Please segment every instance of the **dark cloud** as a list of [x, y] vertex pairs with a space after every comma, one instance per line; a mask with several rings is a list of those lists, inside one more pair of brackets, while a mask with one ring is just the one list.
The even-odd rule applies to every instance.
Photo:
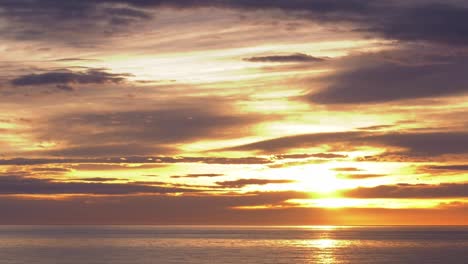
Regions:
[[94, 59], [78, 58], [71, 57], [69, 58], [65, 58], [53, 60], [55, 62], [72, 62], [89, 61], [97, 61]]
[[60, 182], [47, 179], [30, 178], [21, 176], [0, 176], [0, 194], [97, 194], [108, 195], [125, 194], [148, 193], [164, 194], [165, 193], [194, 192], [196, 190], [189, 189], [169, 187], [148, 186], [144, 185], [127, 183], [123, 184], [116, 184], [69, 182]]
[[[42, 38], [52, 35], [62, 35], [67, 34], [66, 29], [71, 27], [79, 32], [85, 31], [92, 32], [96, 34], [114, 32], [122, 27], [150, 19], [149, 8], [164, 7], [187, 8], [207, 7], [230, 8], [238, 9], [242, 11], [273, 10], [280, 10], [294, 17], [305, 17], [316, 22], [327, 23], [353, 23], [355, 30], [391, 39], [407, 41], [425, 41], [448, 44], [463, 45], [468, 44], [468, 8], [460, 2], [434, 1], [429, 2], [415, 1], [386, 1], [352, 0], [345, 1], [335, 0], [296, 0], [258, 1], [236, 0], [227, 1], [207, 0], [112, 0], [94, 1], [90, 0], [76, 1], [34, 0], [7, 0], [0, 3], [4, 11], [3, 15], [22, 30], [16, 33], [17, 38], [33, 39]], [[115, 6], [120, 3], [125, 6]]]
[[384, 19], [377, 20], [370, 24], [368, 28], [369, 32], [375, 32], [385, 37], [392, 39], [415, 41], [426, 41], [457, 45], [468, 45], [468, 39], [467, 35], [468, 31], [468, 26], [467, 22], [468, 16], [468, 8], [465, 6], [457, 6], [446, 1], [434, 2], [428, 1], [428, 3], [411, 5], [399, 9], [394, 7], [395, 13], [386, 12]]
[[108, 8], [106, 9], [106, 13], [110, 15], [115, 19], [127, 19], [131, 18], [146, 19], [151, 19], [151, 15], [141, 10], [128, 8], [127, 6], [126, 8], [120, 7], [116, 7], [112, 8]]
[[171, 178], [193, 178], [210, 177], [208, 178], [219, 177], [224, 176], [224, 174], [216, 174], [210, 173], [212, 174], [195, 174], [177, 175], [171, 176]]
[[391, 133], [369, 137], [368, 140], [377, 142], [383, 145], [404, 148], [408, 150], [402, 152], [404, 154], [422, 156], [427, 156], [449, 154], [464, 154], [468, 153], [468, 149], [462, 146], [468, 145], [468, 132], [436, 132], [432, 133], [428, 132], [423, 132], [421, 133]]
[[120, 170], [136, 170], [155, 169], [162, 168], [167, 166], [167, 164], [156, 164], [158, 163], [152, 164], [114, 164], [94, 163], [82, 163], [78, 164], [73, 164], [67, 165], [71, 168], [75, 170], [84, 171], [108, 171], [113, 170], [111, 171]]
[[107, 182], [121, 180], [123, 179], [115, 178], [110, 178], [98, 177], [94, 177], [92, 178], [84, 178], [74, 179], [70, 179], [70, 181], [77, 181], [94, 182]]
[[167, 155], [177, 154], [176, 144], [191, 142], [204, 139], [223, 138], [233, 138], [241, 136], [238, 131], [247, 131], [250, 126], [263, 118], [259, 114], [258, 116], [227, 113], [218, 105], [207, 103], [207, 107], [191, 108], [175, 108], [151, 110], [96, 113], [73, 113], [48, 119], [45, 128], [35, 133], [38, 140], [61, 142], [61, 148], [45, 151], [40, 151], [36, 154], [73, 157], [92, 157], [146, 155], [162, 154]]
[[468, 44], [468, 7], [445, 1], [444, 2], [376, 1], [360, 0], [352, 1], [334, 1], [318, 0], [308, 1], [302, 0], [292, 1], [288, 0], [280, 1], [241, 1], [228, 1], [229, 5], [249, 9], [263, 9], [267, 8], [278, 9], [289, 12], [300, 11], [308, 13], [305, 17], [318, 22], [339, 22], [354, 23], [356, 30], [378, 35], [390, 39], [409, 41], [424, 41], [447, 44], [464, 45]]
[[38, 172], [51, 172], [64, 173], [72, 171], [68, 168], [54, 167], [43, 167], [39, 168], [32, 168], [31, 171]]
[[304, 223], [309, 221], [299, 220], [306, 218], [316, 221], [322, 218], [318, 213], [294, 209], [281, 212], [277, 210], [268, 211], [260, 210], [234, 210], [233, 207], [262, 205], [267, 204], [280, 204], [289, 199], [298, 198], [307, 198], [308, 194], [296, 192], [266, 192], [264, 193], [248, 193], [241, 195], [142, 195], [103, 197], [78, 197], [57, 200], [43, 199], [21, 199], [10, 197], [0, 197], [0, 209], [3, 213], [0, 222], [4, 224], [9, 222], [13, 224], [25, 223], [36, 224], [99, 224], [180, 224], [269, 224]]
[[151, 185], [163, 186], [167, 186], [179, 188], [183, 188], [196, 189], [200, 191], [202, 191], [199, 189], [202, 189], [206, 191], [215, 192], [221, 192], [225, 191], [224, 189], [219, 187], [220, 186], [212, 185], [203, 185], [180, 183], [172, 183], [157, 181], [134, 181], [128, 183], [137, 184], [148, 185], [153, 186]]
[[448, 158], [452, 158], [456, 160], [461, 158], [462, 160], [464, 157], [464, 155], [449, 155], [449, 157], [442, 155], [433, 155], [429, 156], [425, 155], [420, 155], [404, 152], [396, 152], [388, 151], [381, 154], [357, 157], [354, 161], [363, 162], [436, 162], [447, 161]]
[[74, 88], [72, 86], [61, 84], [57, 84], [55, 87], [60, 90], [65, 91], [74, 91]]
[[[114, 157], [92, 158], [58, 158], [54, 159], [50, 158], [40, 158], [36, 159], [32, 158], [24, 158], [0, 159], [0, 165], [16, 165], [20, 166], [31, 165], [62, 164], [81, 164], [76, 166], [93, 165], [88, 168], [93, 170], [101, 166], [118, 164], [119, 167], [125, 164], [163, 164], [186, 163], [226, 164], [267, 164], [272, 162], [270, 159], [255, 157], [228, 158], [222, 157], [189, 157], [179, 156], [175, 157], [157, 156], [136, 156], [132, 157]], [[114, 169], [117, 167], [105, 167], [102, 169]], [[77, 167], [75, 168], [82, 169], [81, 167]]]
[[0, 2], [0, 14], [6, 19], [7, 27], [2, 33], [3, 36], [20, 40], [33, 40], [52, 41], [69, 44], [75, 46], [87, 46], [94, 45], [97, 39], [103, 40], [110, 35], [123, 31], [127, 31], [130, 26], [150, 20], [152, 15], [144, 10], [128, 6], [116, 6], [108, 5], [109, 1], [94, 1], [90, 0], [76, 1], [34, 0], [6, 0]]
[[341, 158], [345, 158], [349, 157], [346, 155], [331, 153], [314, 153], [312, 154], [287, 154], [275, 155], [275, 158], [278, 159], [300, 159], [315, 158], [332, 159]]
[[67, 70], [25, 75], [16, 78], [11, 81], [12, 85], [17, 86], [32, 86], [55, 85], [56, 88], [69, 91], [74, 89], [71, 85], [82, 84], [97, 84], [114, 83], [114, 84], [122, 82], [131, 75], [125, 74], [115, 74], [106, 72], [102, 70], [91, 69], [83, 72], [79, 72]]
[[234, 158], [212, 157], [197, 158], [195, 157], [187, 157], [186, 159], [185, 157], [185, 162], [197, 162], [209, 164], [253, 164], [251, 165], [260, 164], [267, 164], [273, 162], [269, 159], [260, 157], [248, 157]]
[[319, 159], [315, 159], [311, 160], [310, 159], [306, 160], [296, 161], [289, 162], [277, 163], [266, 165], [270, 168], [284, 168], [297, 166], [301, 166], [313, 164], [322, 164], [328, 162], [327, 160]]
[[468, 59], [458, 60], [453, 57], [453, 61], [442, 64], [406, 65], [398, 63], [380, 62], [376, 61], [369, 64], [340, 71], [336, 74], [329, 77], [331, 84], [322, 90], [316, 92], [312, 92], [305, 97], [309, 102], [321, 104], [344, 104], [377, 103], [408, 99], [437, 97], [461, 94], [468, 92], [468, 77], [463, 70], [468, 66]]
[[285, 151], [291, 149], [305, 147], [313, 147], [322, 145], [328, 143], [341, 142], [345, 142], [357, 138], [364, 135], [363, 133], [359, 132], [338, 132], [334, 133], [324, 133], [308, 134], [284, 137], [261, 141], [248, 144], [227, 149], [230, 150], [244, 151], [247, 150], [257, 150], [269, 153], [272, 153], [280, 151]]
[[247, 58], [243, 59], [246, 61], [253, 62], [271, 62], [280, 63], [301, 62], [320, 62], [325, 60], [325, 59], [312, 56], [305, 54], [299, 53], [295, 53], [297, 54], [285, 55], [281, 55], [263, 56], [259, 56]]
[[369, 130], [373, 131], [377, 130], [381, 130], [395, 127], [395, 125], [375, 125], [377, 126], [372, 126], [357, 128], [360, 130]]
[[150, 155], [156, 153], [160, 153], [171, 154], [176, 151], [172, 148], [161, 146], [149, 146], [144, 144], [132, 143], [127, 144], [119, 143], [121, 144], [111, 142], [110, 144], [100, 144], [96, 143], [92, 145], [72, 146], [66, 148], [41, 152], [41, 154], [46, 154], [47, 156], [70, 157], [105, 157], [111, 155], [115, 156], [136, 155]]
[[137, 7], [155, 7], [164, 6], [180, 8], [212, 7], [229, 8], [238, 8], [246, 10], [271, 9], [279, 9], [287, 11], [308, 11], [319, 14], [340, 13], [344, 14], [349, 13], [363, 13], [371, 10], [371, 5], [372, 1], [364, 0], [349, 0], [345, 2], [338, 0], [314, 0], [310, 1], [306, 0], [293, 0], [285, 1], [281, 0], [277, 1], [258, 1], [236, 0], [225, 1], [211, 0], [136, 0], [105, 0], [101, 2], [128, 4]]
[[384, 177], [388, 175], [380, 174], [363, 174], [359, 173], [357, 174], [338, 174], [337, 176], [338, 178], [349, 179], [364, 179], [375, 178]]
[[468, 197], [468, 184], [464, 183], [446, 183], [437, 185], [423, 184], [409, 185], [411, 184], [385, 185], [369, 188], [358, 188], [344, 192], [344, 195], [348, 197], [359, 198], [445, 198]]
[[[281, 154], [272, 156], [272, 161], [276, 161], [275, 163], [266, 165], [270, 168], [283, 168], [296, 166], [300, 166], [312, 164], [317, 164], [326, 163], [328, 159], [338, 159], [347, 158], [347, 155], [344, 155], [332, 153], [314, 153], [310, 154]], [[285, 159], [288, 162], [284, 162]], [[299, 161], [293, 161], [297, 159]]]
[[[283, 206], [285, 201], [292, 199], [307, 199], [311, 197], [308, 193], [293, 192], [265, 192], [261, 193], [247, 193], [240, 195], [146, 195], [109, 196], [89, 197], [72, 197], [65, 199], [50, 199], [44, 198], [28, 199], [5, 196], [0, 197], [1, 224], [154, 224], [174, 224], [251, 225], [370, 225], [377, 223], [392, 225], [418, 224], [422, 223], [436, 225], [451, 223], [452, 224], [467, 225], [468, 213], [467, 206], [462, 204], [430, 209], [387, 209], [365, 208], [336, 209], [332, 210], [324, 208], [296, 208], [288, 206]], [[234, 209], [244, 206], [259, 206], [260, 204], [268, 207], [263, 209], [251, 210], [244, 210]], [[272, 208], [268, 206], [277, 206]]]
[[270, 153], [280, 151], [290, 150], [298, 148], [309, 148], [322, 146], [326, 145], [336, 151], [347, 151], [364, 146], [370, 146], [388, 148], [405, 149], [395, 153], [403, 155], [427, 157], [448, 154], [467, 154], [468, 150], [465, 146], [468, 145], [468, 132], [418, 132], [384, 133], [360, 132], [334, 132], [330, 133], [324, 133], [308, 134], [284, 137], [261, 141], [232, 148], [228, 149], [241, 151], [250, 150], [255, 150]]
[[277, 184], [281, 184], [292, 183], [296, 181], [290, 180], [281, 180], [261, 179], [238, 179], [240, 180], [226, 181], [216, 182], [216, 184], [223, 187], [232, 188], [240, 188], [244, 187], [248, 185], [256, 185]]
[[440, 165], [438, 166], [428, 166], [424, 167], [425, 169], [434, 170], [439, 170], [456, 171], [468, 171], [468, 165]]

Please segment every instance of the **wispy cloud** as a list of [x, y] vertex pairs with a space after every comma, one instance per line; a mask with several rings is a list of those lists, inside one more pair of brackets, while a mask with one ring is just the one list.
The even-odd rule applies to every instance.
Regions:
[[325, 60], [326, 59], [315, 57], [310, 55], [299, 53], [295, 53], [297, 54], [284, 55], [280, 55], [260, 56], [252, 57], [248, 58], [244, 58], [245, 61], [254, 62], [267, 62], [280, 63], [311, 62], [320, 62]]

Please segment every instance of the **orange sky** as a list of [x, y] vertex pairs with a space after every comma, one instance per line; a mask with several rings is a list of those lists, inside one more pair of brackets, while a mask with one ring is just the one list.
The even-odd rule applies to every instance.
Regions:
[[468, 5], [459, 1], [325, 1], [319, 0], [259, 1], [210, 1], [110, 0], [77, 2], [42, 0], [24, 1], [0, 2], [0, 94], [0, 200], [0, 224], [216, 224], [309, 225], [468, 224], [468, 79], [465, 70], [468, 65]]

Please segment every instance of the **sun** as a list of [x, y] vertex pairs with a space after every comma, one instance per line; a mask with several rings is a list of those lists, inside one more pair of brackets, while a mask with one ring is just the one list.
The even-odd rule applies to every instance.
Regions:
[[334, 196], [334, 194], [341, 190], [355, 188], [357, 183], [345, 179], [336, 177], [335, 172], [329, 170], [328, 166], [324, 166], [317, 164], [312, 165], [298, 166], [269, 170], [267, 173], [270, 178], [286, 178], [295, 182], [293, 183], [282, 186], [285, 188], [321, 196], [326, 197]]
[[299, 181], [303, 189], [307, 192], [311, 192], [322, 195], [327, 196], [331, 195], [335, 193], [340, 190], [350, 188], [350, 182], [342, 179], [337, 178], [333, 173], [326, 173], [320, 174], [314, 177], [302, 177], [300, 181]]

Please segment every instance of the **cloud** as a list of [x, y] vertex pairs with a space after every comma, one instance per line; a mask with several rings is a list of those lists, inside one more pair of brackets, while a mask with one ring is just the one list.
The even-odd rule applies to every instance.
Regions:
[[216, 182], [216, 184], [223, 187], [232, 188], [241, 188], [250, 185], [258, 185], [277, 184], [283, 184], [292, 183], [296, 181], [290, 180], [281, 180], [261, 179], [238, 179], [240, 180], [226, 181]]
[[51, 61], [58, 62], [74, 62], [91, 61], [97, 61], [99, 60], [91, 59], [84, 58], [72, 57], [66, 57], [68, 58], [56, 59]]
[[133, 143], [126, 144], [122, 143], [115, 143], [111, 142], [107, 144], [102, 144], [94, 144], [78, 146], [70, 146], [65, 148], [39, 152], [38, 154], [46, 154], [47, 156], [66, 157], [105, 157], [111, 155], [115, 156], [138, 155], [150, 155], [156, 153], [162, 153], [171, 154], [176, 151], [172, 148], [161, 146], [148, 146], [143, 144]]
[[176, 106], [164, 109], [90, 113], [74, 113], [61, 115], [45, 120], [44, 128], [33, 132], [38, 141], [46, 141], [61, 142], [56, 149], [37, 151], [37, 155], [47, 155], [71, 157], [93, 157], [145, 155], [152, 155], [157, 154], [170, 155], [179, 153], [176, 145], [206, 139], [213, 139], [234, 138], [242, 136], [242, 131], [247, 131], [249, 127], [262, 119], [261, 115], [248, 115], [229, 113], [221, 106], [214, 103], [205, 103], [205, 107], [190, 107], [184, 108]]
[[29, 178], [21, 176], [0, 176], [0, 194], [93, 194], [108, 195], [125, 194], [148, 193], [164, 194], [168, 193], [193, 192], [197, 190], [183, 188], [167, 187], [149, 186], [145, 185], [128, 183], [122, 184], [87, 183], [75, 182], [59, 182], [48, 179]]
[[315, 158], [332, 159], [341, 158], [345, 158], [349, 157], [346, 155], [331, 153], [314, 153], [312, 154], [285, 154], [275, 155], [274, 157], [277, 159], [298, 159]]
[[32, 168], [31, 171], [38, 172], [47, 172], [64, 173], [72, 171], [68, 168], [54, 167], [43, 167], [39, 168]]
[[306, 1], [302, 0], [266, 1], [241, 1], [230, 1], [228, 5], [246, 9], [263, 9], [267, 8], [278, 9], [288, 12], [301, 11], [307, 13], [304, 16], [316, 22], [335, 22], [353, 23], [357, 30], [390, 39], [406, 41], [423, 41], [456, 45], [468, 45], [468, 22], [468, 8], [460, 3], [435, 1], [426, 3], [414, 1], [370, 1], [366, 0], [348, 1], [330, 1], [320, 0]]
[[270, 168], [283, 168], [290, 167], [307, 165], [312, 164], [320, 164], [328, 162], [329, 159], [341, 159], [346, 158], [349, 156], [340, 154], [330, 153], [314, 153], [310, 154], [282, 154], [272, 155], [272, 164], [266, 165]]
[[395, 13], [383, 13], [386, 17], [378, 21], [372, 21], [368, 28], [369, 32], [375, 32], [385, 37], [392, 39], [415, 41], [427, 41], [455, 45], [468, 45], [468, 39], [467, 35], [468, 31], [467, 21], [468, 17], [468, 7], [454, 4], [447, 1], [433, 2], [431, 1], [423, 4], [420, 3], [400, 8], [394, 8]]
[[[274, 9], [278, 9], [286, 11], [307, 11], [319, 14], [339, 13], [344, 14], [348, 13], [352, 14], [357, 13], [363, 13], [370, 10], [370, 8], [372, 1], [364, 0], [349, 0], [345, 2], [337, 0], [311, 0], [313, 1], [303, 0], [256, 1], [234, 0], [227, 1], [207, 0], [125, 0], [104, 0], [103, 3], [114, 3], [127, 4], [132, 6], [141, 8], [158, 7], [164, 6], [168, 7], [183, 8], [213, 7], [224, 8], [235, 8], [245, 10]], [[93, 2], [88, 0], [82, 2]]]
[[361, 198], [445, 198], [468, 197], [468, 184], [464, 183], [445, 183], [440, 185], [420, 184], [411, 185], [409, 184], [385, 185], [369, 188], [359, 188], [347, 191], [343, 193], [346, 197]]
[[384, 177], [388, 175], [380, 174], [364, 174], [358, 173], [360, 174], [338, 174], [337, 176], [338, 178], [349, 179], [364, 179], [375, 178]]
[[417, 65], [409, 65], [380, 61], [375, 61], [367, 64], [338, 71], [338, 73], [328, 78], [331, 84], [319, 91], [313, 91], [304, 98], [311, 103], [324, 104], [347, 104], [376, 103], [389, 102], [399, 100], [424, 98], [439, 97], [468, 93], [468, 77], [462, 69], [468, 67], [468, 60], [453, 58], [452, 62]]
[[0, 196], [0, 209], [3, 213], [0, 222], [46, 224], [89, 224], [93, 223], [112, 224], [227, 224], [255, 224], [305, 222], [297, 220], [311, 216], [307, 219], [321, 219], [320, 215], [310, 212], [299, 211], [293, 208], [291, 212], [284, 211], [278, 216], [279, 210], [274, 210], [270, 212], [265, 211], [235, 210], [231, 207], [246, 206], [252, 206], [262, 204], [277, 204], [289, 199], [299, 199], [308, 197], [306, 193], [292, 192], [266, 192], [262, 193], [247, 193], [240, 195], [139, 195], [84, 197], [74, 197], [56, 200], [46, 198], [28, 199]]
[[[269, 159], [258, 157], [243, 157], [237, 158], [215, 157], [189, 157], [179, 156], [175, 157], [159, 156], [130, 156], [128, 157], [113, 157], [91, 158], [36, 158], [38, 159], [29, 158], [0, 159], [0, 164], [5, 166], [14, 165], [22, 166], [33, 165], [60, 164], [80, 164], [80, 166], [91, 165], [90, 169], [94, 170], [100, 168], [101, 166], [118, 164], [120, 166], [124, 164], [164, 164], [187, 163], [223, 164], [267, 164], [273, 162]], [[104, 169], [114, 169], [117, 167], [104, 167]]]
[[307, 62], [320, 62], [325, 60], [325, 59], [312, 56], [306, 54], [298, 53], [294, 53], [296, 54], [286, 55], [281, 55], [263, 56], [259, 56], [247, 58], [242, 59], [245, 61], [254, 62], [272, 62], [276, 63]]
[[256, 142], [227, 149], [233, 151], [240, 151], [255, 150], [268, 153], [291, 150], [299, 148], [310, 148], [324, 146], [331, 148], [335, 151], [349, 151], [359, 147], [367, 146], [400, 149], [397, 151], [395, 150], [394, 154], [413, 156], [427, 157], [448, 154], [464, 154], [468, 153], [468, 149], [463, 146], [468, 145], [468, 132], [411, 132], [389, 133], [357, 132], [332, 132], [328, 133], [323, 133], [307, 134], [283, 137]]
[[395, 127], [395, 125], [375, 125], [377, 126], [372, 126], [357, 128], [360, 130], [366, 130], [375, 131], [387, 129]]
[[132, 163], [127, 164], [123, 163], [118, 164], [92, 163], [81, 163], [77, 164], [71, 164], [67, 166], [74, 170], [83, 171], [108, 171], [113, 170], [111, 171], [126, 170], [138, 170], [155, 169], [162, 168], [167, 166], [168, 165], [163, 163], [157, 164], [159, 163], [149, 164], [130, 164]]
[[128, 6], [109, 5], [110, 1], [94, 1], [90, 0], [76, 1], [32, 0], [17, 0], [13, 1], [7, 0], [0, 2], [0, 9], [7, 26], [3, 33], [3, 37], [21, 40], [32, 40], [51, 41], [76, 46], [84, 46], [95, 45], [97, 40], [103, 40], [110, 35], [124, 31], [128, 31], [129, 27], [151, 19], [152, 15], [144, 10]]
[[305, 147], [312, 147], [319, 146], [323, 144], [328, 143], [348, 141], [348, 140], [359, 137], [363, 133], [357, 132], [339, 132], [333, 133], [320, 133], [299, 135], [283, 137], [261, 141], [256, 142], [230, 148], [226, 150], [236, 151], [257, 150], [270, 153], [282, 151], [286, 151], [291, 149]]
[[295, 0], [257, 1], [235, 0], [225, 1], [205, 0], [112, 0], [94, 1], [90, 0], [74, 1], [36, 0], [17, 0], [15, 1], [1, 1], [0, 6], [5, 10], [3, 14], [11, 24], [10, 28], [16, 38], [29, 39], [44, 39], [52, 37], [58, 41], [71, 41], [59, 37], [85, 33], [103, 38], [109, 34], [124, 30], [129, 30], [130, 26], [151, 19], [153, 9], [161, 7], [170, 7], [180, 9], [192, 9], [202, 7], [209, 7], [235, 9], [240, 12], [257, 11], [281, 11], [292, 17], [306, 18], [316, 23], [334, 23], [353, 24], [354, 30], [386, 38], [407, 41], [422, 41], [458, 45], [468, 45], [468, 29], [467, 25], [468, 9], [462, 2], [433, 1], [429, 2], [396, 0], [389, 1], [351, 0], [344, 1], [336, 0]]
[[105, 182], [121, 180], [123, 179], [115, 178], [108, 178], [98, 177], [94, 177], [92, 178], [85, 178], [73, 179], [69, 179], [72, 181], [77, 181], [94, 182]]
[[310, 159], [308, 160], [295, 161], [289, 162], [277, 163], [266, 165], [270, 168], [286, 168], [291, 167], [308, 165], [313, 164], [321, 164], [329, 162], [327, 160], [319, 159], [310, 160]]
[[[454, 224], [466, 225], [468, 217], [466, 205], [454, 205], [449, 207], [429, 209], [392, 209], [360, 208], [338, 209], [281, 207], [288, 199], [310, 199], [309, 194], [297, 192], [260, 192], [237, 195], [128, 195], [81, 197], [70, 197], [63, 199], [50, 199], [46, 197], [37, 197], [33, 199], [26, 199], [22, 197], [0, 196], [1, 224], [154, 224], [198, 224], [239, 225], [371, 225], [377, 222], [383, 224], [426, 224], [436, 225], [449, 223]], [[235, 207], [266, 205], [264, 209], [239, 210]], [[272, 209], [267, 206], [277, 206]]]
[[102, 70], [91, 69], [83, 72], [76, 72], [68, 70], [48, 72], [44, 73], [23, 75], [12, 80], [11, 84], [15, 86], [34, 86], [55, 85], [55, 87], [61, 90], [73, 90], [71, 85], [82, 84], [99, 84], [112, 83], [116, 84], [122, 82], [131, 75], [125, 74], [115, 74], [106, 72]]
[[224, 176], [224, 174], [216, 174], [212, 173], [210, 174], [192, 174], [180, 175], [182, 176], [178, 175], [171, 176], [171, 178], [193, 178], [210, 177], [208, 178], [219, 177]]
[[439, 165], [437, 166], [428, 166], [424, 167], [425, 169], [434, 170], [439, 170], [456, 171], [468, 171], [468, 165]]
[[332, 169], [335, 171], [342, 172], [358, 172], [363, 170], [358, 168], [352, 167], [342, 167], [340, 168], [336, 168]]
[[411, 132], [413, 133], [390, 133], [368, 137], [368, 140], [384, 145], [403, 148], [407, 149], [401, 153], [403, 154], [421, 156], [428, 156], [450, 154], [464, 154], [468, 153], [468, 149], [464, 148], [468, 142], [468, 132], [425, 132], [417, 133]]
[[[213, 1], [190, 1], [182, 0], [181, 5], [198, 5], [219, 6], [221, 2], [228, 7], [240, 8], [250, 10], [280, 9], [286, 12], [308, 12], [308, 18], [316, 22], [336, 22], [355, 23], [358, 30], [365, 31], [391, 39], [414, 41], [426, 41], [439, 43], [464, 45], [468, 44], [468, 29], [467, 25], [468, 7], [446, 2], [440, 3], [436, 2], [430, 3], [412, 3], [407, 1], [379, 2], [364, 0], [350, 0], [346, 1], [332, 0], [320, 0], [306, 1], [302, 0], [264, 1], [246, 1], [242, 0], [225, 2]], [[153, 1], [157, 4], [164, 2], [173, 4], [178, 1]], [[135, 4], [135, 0], [129, 2]], [[137, 1], [139, 3], [144, 1]]]

